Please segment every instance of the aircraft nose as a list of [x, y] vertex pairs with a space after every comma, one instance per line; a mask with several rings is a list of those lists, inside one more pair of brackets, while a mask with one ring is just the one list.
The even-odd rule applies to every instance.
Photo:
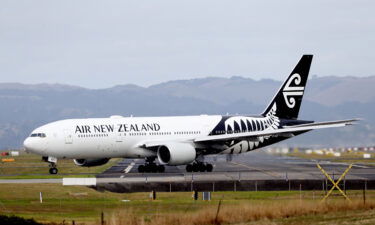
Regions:
[[40, 149], [39, 145], [35, 139], [29, 137], [25, 139], [23, 144], [26, 151], [37, 153], [39, 153], [43, 150], [41, 149]]
[[25, 139], [23, 143], [23, 145], [26, 151], [30, 151], [32, 148], [32, 146], [30, 138], [29, 137]]

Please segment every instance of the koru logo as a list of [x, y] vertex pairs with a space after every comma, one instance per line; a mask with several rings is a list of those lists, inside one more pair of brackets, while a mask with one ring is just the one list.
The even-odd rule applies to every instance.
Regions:
[[303, 95], [304, 87], [299, 87], [299, 86], [301, 83], [301, 78], [300, 74], [296, 73], [292, 75], [287, 82], [283, 90], [283, 94], [286, 105], [290, 108], [294, 108], [296, 103], [295, 96], [301, 96]]

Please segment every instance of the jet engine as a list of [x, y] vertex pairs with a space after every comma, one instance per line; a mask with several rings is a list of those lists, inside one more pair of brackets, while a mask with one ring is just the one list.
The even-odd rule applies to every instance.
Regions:
[[73, 160], [76, 165], [78, 166], [87, 167], [91, 167], [98, 166], [106, 164], [109, 160], [109, 158], [103, 158], [101, 159], [75, 159]]
[[171, 142], [173, 143], [168, 143], [159, 147], [157, 152], [157, 156], [159, 161], [161, 164], [176, 165], [182, 165], [191, 163], [195, 160], [196, 156], [196, 151], [193, 145], [192, 145], [188, 143], [175, 143]]

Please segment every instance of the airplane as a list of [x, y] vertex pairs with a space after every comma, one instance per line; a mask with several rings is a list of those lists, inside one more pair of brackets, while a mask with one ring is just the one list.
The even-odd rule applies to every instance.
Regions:
[[213, 172], [213, 165], [204, 161], [205, 155], [226, 154], [240, 154], [255, 150], [313, 130], [326, 128], [341, 127], [354, 124], [357, 119], [323, 122], [317, 122], [297, 119], [307, 81], [313, 55], [303, 55], [298, 63], [264, 111], [259, 116], [241, 115], [209, 115], [158, 117], [134, 117], [112, 116], [107, 118], [70, 119], [53, 122], [37, 128], [24, 140], [24, 147], [27, 152], [31, 152], [41, 155], [43, 160], [50, 164], [49, 174], [58, 174], [57, 159], [73, 159], [76, 165], [87, 167], [103, 165], [113, 158], [145, 158], [145, 164], [138, 166], [138, 172], [142, 173], [149, 172], [164, 172], [166, 165], [173, 166], [186, 165], [186, 172]]

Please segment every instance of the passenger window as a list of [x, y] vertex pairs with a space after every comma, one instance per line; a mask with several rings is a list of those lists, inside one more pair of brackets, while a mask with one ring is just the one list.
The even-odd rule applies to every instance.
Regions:
[[46, 134], [44, 133], [33, 133], [29, 136], [32, 137], [42, 137], [42, 138], [46, 137]]

